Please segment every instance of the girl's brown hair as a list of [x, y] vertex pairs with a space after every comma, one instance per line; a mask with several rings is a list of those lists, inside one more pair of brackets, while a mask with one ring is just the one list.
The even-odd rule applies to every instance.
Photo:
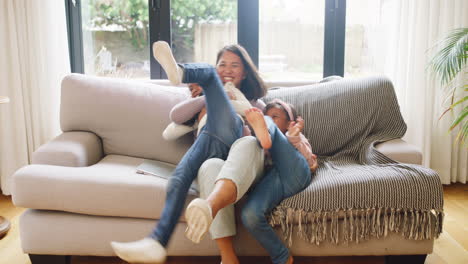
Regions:
[[229, 45], [224, 47], [217, 53], [216, 65], [219, 61], [224, 52], [229, 51], [235, 54], [240, 57], [244, 67], [246, 74], [246, 79], [242, 80], [240, 89], [245, 96], [249, 100], [256, 100], [266, 95], [267, 89], [261, 77], [259, 76], [258, 71], [251, 58], [247, 52], [242, 46], [237, 44]]
[[296, 121], [297, 117], [298, 117], [297, 112], [295, 108], [292, 104], [286, 103], [289, 107], [291, 110], [292, 115], [294, 119], [295, 120], [290, 120], [287, 110], [279, 103], [273, 102], [269, 102], [265, 107], [263, 111], [264, 114], [266, 114], [268, 110], [275, 107], [281, 109], [286, 115], [287, 121]]

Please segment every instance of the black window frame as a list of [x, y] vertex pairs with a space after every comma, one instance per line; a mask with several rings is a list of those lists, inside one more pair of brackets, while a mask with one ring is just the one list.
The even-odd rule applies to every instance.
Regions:
[[[324, 43], [324, 52], [323, 77], [334, 75], [344, 76], [345, 42], [346, 6], [346, 0], [325, 0]], [[259, 0], [238, 0], [238, 43], [245, 47], [257, 67], [259, 62]], [[67, 19], [68, 40], [71, 71], [74, 73], [84, 73], [83, 38], [82, 33], [81, 0], [64, 0]], [[171, 35], [170, 0], [148, 0], [149, 18], [149, 40], [151, 44], [161, 39], [171, 44]], [[162, 79], [167, 78], [159, 63], [153, 58], [152, 45], [149, 45], [150, 51], [150, 79]]]
[[67, 26], [69, 53], [70, 65], [72, 73], [84, 73], [84, 66], [83, 43], [82, 27], [81, 6], [81, 0], [65, 0], [65, 8], [67, 20]]
[[326, 0], [325, 7], [324, 39], [324, 55], [323, 76], [324, 78], [332, 75], [344, 76], [345, 45], [346, 12], [346, 0]]

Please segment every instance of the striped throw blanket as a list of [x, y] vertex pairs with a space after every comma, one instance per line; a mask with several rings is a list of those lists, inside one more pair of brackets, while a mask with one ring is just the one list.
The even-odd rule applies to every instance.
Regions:
[[[294, 225], [300, 237], [312, 243], [319, 244], [326, 239], [335, 243], [357, 242], [374, 237], [385, 237], [388, 232], [397, 232], [409, 239], [419, 240], [436, 238], [442, 232], [443, 210], [443, 193], [441, 183], [436, 171], [417, 165], [399, 163], [387, 157], [375, 149], [375, 144], [393, 139], [400, 138], [405, 134], [406, 125], [402, 117], [392, 84], [389, 80], [383, 77], [343, 80], [309, 86], [275, 89], [269, 91], [264, 102], [279, 98], [294, 105], [305, 121], [304, 135], [308, 138], [315, 154], [319, 155], [319, 167], [309, 187], [300, 193], [283, 201], [272, 213], [270, 223], [274, 225], [281, 225], [284, 234], [290, 245]], [[342, 220], [341, 228], [338, 220]]]

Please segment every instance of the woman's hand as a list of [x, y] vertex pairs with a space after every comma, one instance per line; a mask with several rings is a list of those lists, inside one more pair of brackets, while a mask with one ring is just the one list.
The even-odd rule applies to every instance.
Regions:
[[199, 96], [202, 92], [203, 91], [202, 87], [195, 83], [191, 83], [188, 85], [190, 92], [191, 90], [191, 94], [192, 98]]

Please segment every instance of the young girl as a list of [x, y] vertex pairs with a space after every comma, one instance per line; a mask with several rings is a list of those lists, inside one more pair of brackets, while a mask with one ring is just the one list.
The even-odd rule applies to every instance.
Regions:
[[279, 99], [275, 99], [266, 105], [263, 111], [264, 115], [269, 116], [277, 126], [283, 134], [285, 134], [290, 143], [294, 145], [294, 146], [306, 159], [309, 165], [311, 172], [315, 172], [318, 166], [317, 159], [316, 155], [312, 153], [311, 146], [306, 137], [301, 133], [304, 127], [304, 121], [301, 116], [297, 116], [297, 112], [293, 106]]
[[[250, 101], [261, 97], [266, 93], [263, 84], [245, 51], [239, 46], [224, 48], [218, 55], [216, 69], [207, 64], [185, 64], [178, 66], [167, 43], [159, 41], [153, 45], [153, 53], [166, 72], [171, 83], [176, 85], [180, 83], [198, 83], [203, 87], [205, 96], [207, 119], [206, 124], [200, 132], [194, 143], [180, 161], [168, 183], [165, 205], [159, 221], [151, 234], [140, 240], [125, 243], [111, 242], [111, 246], [119, 257], [131, 263], [161, 263], [165, 261], [167, 245], [181, 214], [189, 188], [203, 162], [210, 158], [226, 159], [231, 144], [241, 136], [243, 128], [243, 123], [234, 110], [224, 90], [223, 84], [230, 81], [236, 85]], [[238, 54], [229, 49], [240, 51]], [[223, 125], [217, 123], [222, 119]]]

